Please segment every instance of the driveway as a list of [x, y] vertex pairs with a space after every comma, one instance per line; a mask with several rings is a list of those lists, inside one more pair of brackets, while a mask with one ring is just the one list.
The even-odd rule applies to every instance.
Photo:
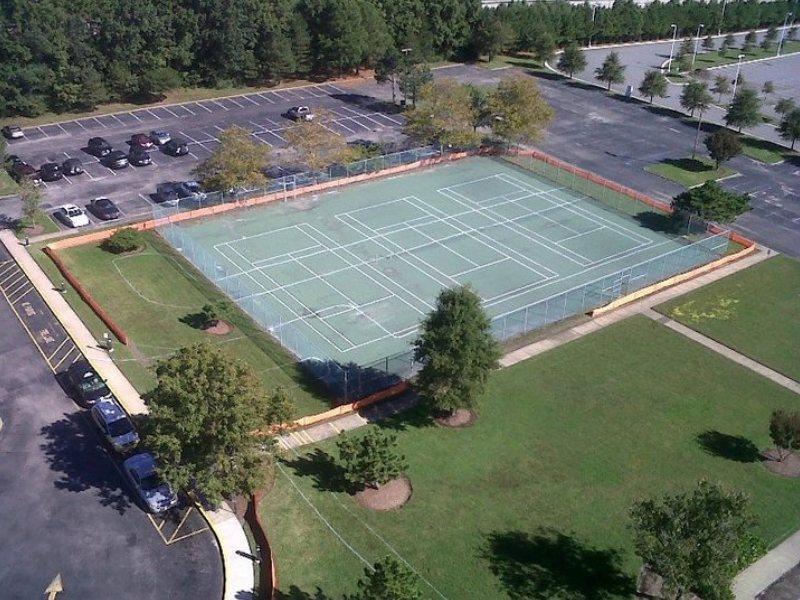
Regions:
[[4, 250], [0, 247], [0, 363], [2, 367], [0, 382], [0, 498], [0, 595], [5, 600], [28, 600], [42, 597], [47, 584], [60, 572], [65, 592], [57, 598], [140, 600], [184, 599], [218, 600], [222, 595], [222, 567], [216, 540], [196, 513], [184, 510], [185, 522], [162, 521], [146, 514], [134, 503], [118, 469], [118, 462], [102, 444], [84, 409], [79, 408], [63, 391], [56, 378], [74, 360], [80, 360], [80, 353]]

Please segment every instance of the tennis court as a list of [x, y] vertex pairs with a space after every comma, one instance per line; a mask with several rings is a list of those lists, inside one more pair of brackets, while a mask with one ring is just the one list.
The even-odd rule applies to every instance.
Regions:
[[[649, 229], [629, 217], [603, 208], [595, 202], [499, 158], [474, 157], [403, 175], [350, 186], [318, 196], [239, 211], [178, 225], [180, 236], [166, 236], [261, 324], [273, 331], [301, 359], [329, 359], [341, 364], [366, 365], [409, 349], [421, 319], [432, 309], [440, 289], [469, 283], [480, 296], [490, 317], [499, 317], [686, 246], [688, 241]], [[603, 286], [617, 288], [624, 282], [612, 276]], [[624, 285], [635, 287], [635, 274], [628, 273]], [[621, 289], [609, 289], [610, 298], [619, 295]]]

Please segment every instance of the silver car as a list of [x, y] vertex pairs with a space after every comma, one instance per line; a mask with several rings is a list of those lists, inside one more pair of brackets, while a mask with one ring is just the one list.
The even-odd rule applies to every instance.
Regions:
[[118, 453], [125, 453], [135, 448], [139, 441], [139, 437], [129, 418], [122, 408], [113, 399], [104, 399], [93, 406], [91, 410], [91, 417], [105, 439]]
[[198, 181], [184, 181], [178, 185], [178, 194], [181, 200], [189, 200], [198, 203], [204, 202], [207, 198], [207, 194], [202, 189], [202, 187]]
[[296, 106], [290, 108], [286, 113], [289, 118], [295, 121], [312, 121], [315, 116], [311, 110], [308, 106]]
[[167, 143], [171, 140], [171, 134], [164, 130], [154, 130], [149, 132], [149, 137], [152, 142], [156, 145], [161, 146]]
[[175, 506], [178, 502], [178, 498], [169, 485], [160, 478], [156, 470], [155, 458], [150, 453], [141, 453], [130, 457], [123, 462], [123, 468], [124, 472], [137, 494], [145, 504], [150, 511], [157, 514], [165, 511]]

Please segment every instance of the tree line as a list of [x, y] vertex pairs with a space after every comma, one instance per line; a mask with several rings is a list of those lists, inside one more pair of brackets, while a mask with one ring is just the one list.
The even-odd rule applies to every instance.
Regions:
[[[610, 8], [597, 8], [593, 20], [591, 7], [549, 2], [481, 10], [480, 0], [277, 0], [232, 0], [222, 3], [205, 0], [77, 0], [69, 4], [55, 0], [17, 0], [0, 6], [0, 116], [35, 116], [48, 111], [61, 112], [90, 109], [103, 102], [125, 100], [148, 101], [175, 87], [224, 86], [275, 82], [285, 78], [347, 73], [375, 65], [389, 54], [410, 50], [420, 62], [444, 58], [472, 59], [489, 50], [528, 50], [539, 45], [650, 39], [666, 36], [673, 21], [685, 33], [703, 21], [710, 30], [718, 26], [722, 4], [718, 2], [655, 3], [641, 8], [629, 0], [619, 0]], [[779, 23], [787, 11], [788, 1], [754, 2], [734, 0], [726, 4], [723, 30], [740, 30]]]

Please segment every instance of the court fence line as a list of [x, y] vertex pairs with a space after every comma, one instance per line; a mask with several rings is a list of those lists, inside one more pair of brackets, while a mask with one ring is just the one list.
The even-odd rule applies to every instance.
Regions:
[[[491, 319], [491, 329], [497, 340], [503, 342], [579, 314], [585, 314], [656, 283], [713, 262], [731, 253], [732, 244], [752, 246], [752, 242], [717, 225], [691, 216], [676, 220], [669, 205], [535, 150], [528, 150], [502, 158], [576, 192], [585, 198], [634, 218], [664, 218], [663, 227], [669, 223], [673, 237], [685, 245], [663, 254], [623, 268]], [[157, 218], [159, 233], [273, 336], [316, 378], [325, 384], [338, 403], [352, 402], [413, 378], [422, 366], [414, 360], [414, 349], [383, 357], [366, 364], [342, 363], [332, 358], [283, 315], [269, 300], [263, 289], [238, 276], [240, 268], [218, 259], [195, 241], [171, 218]], [[311, 176], [294, 175], [289, 186], [286, 181], [280, 184], [281, 191], [307, 181], [310, 188], [321, 182]], [[394, 163], [395, 159], [369, 163], [375, 167]], [[419, 155], [411, 153], [408, 157], [417, 159]], [[345, 166], [345, 174], [354, 172]], [[366, 165], [356, 169], [362, 172]]]

